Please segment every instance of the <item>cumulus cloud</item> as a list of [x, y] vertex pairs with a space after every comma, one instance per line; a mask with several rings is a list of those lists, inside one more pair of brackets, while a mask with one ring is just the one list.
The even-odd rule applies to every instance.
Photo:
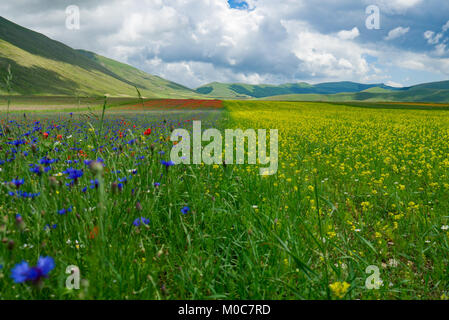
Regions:
[[356, 27], [355, 27], [351, 30], [343, 30], [338, 33], [338, 37], [343, 40], [353, 40], [359, 36], [360, 34], [359, 29]]
[[400, 83], [395, 82], [391, 81], [387, 81], [385, 84], [388, 86], [398, 88], [402, 88], [405, 86]]
[[324, 35], [314, 30], [300, 21], [292, 20], [283, 20], [282, 23], [291, 37], [292, 50], [297, 58], [301, 61], [299, 67], [315, 77], [341, 77], [352, 78], [365, 75], [370, 71], [368, 64], [363, 55], [372, 51], [365, 49], [349, 40], [349, 38], [344, 40], [330, 35]]
[[394, 29], [389, 32], [387, 38], [386, 36], [385, 40], [389, 41], [400, 37], [404, 35], [410, 31], [410, 28], [408, 27], [406, 28], [400, 27]]

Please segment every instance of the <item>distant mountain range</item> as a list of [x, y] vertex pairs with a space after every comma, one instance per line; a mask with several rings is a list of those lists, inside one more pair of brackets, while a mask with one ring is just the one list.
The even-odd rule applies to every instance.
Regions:
[[224, 99], [252, 99], [302, 101], [399, 101], [422, 102], [449, 102], [449, 81], [429, 83], [403, 88], [398, 88], [387, 86], [383, 84], [363, 84], [351, 82], [331, 82], [312, 85], [307, 83], [285, 84], [276, 86], [272, 85], [229, 84], [216, 82], [197, 88], [196, 92], [207, 96]]
[[[121, 97], [136, 96], [136, 86], [144, 97], [151, 98], [250, 99], [305, 101], [398, 101], [421, 102], [449, 102], [449, 81], [430, 83], [404, 88], [396, 88], [380, 84], [363, 84], [351, 82], [332, 82], [312, 85], [305, 82], [279, 85], [254, 85], [235, 83], [231, 84], [214, 82], [200, 87], [194, 90], [157, 76], [146, 73], [133, 67], [85, 50], [76, 50], [43, 35], [20, 26], [0, 16], [0, 79], [4, 78], [9, 64], [13, 73], [12, 94], [23, 95], [60, 95], [65, 96], [88, 95], [108, 95]], [[6, 93], [0, 86], [0, 95]]]
[[233, 84], [227, 84], [214, 82], [196, 89], [198, 93], [214, 96], [220, 96], [230, 98], [263, 98], [273, 96], [293, 94], [335, 94], [345, 92], [359, 92], [374, 88], [384, 89], [389, 91], [400, 90], [383, 84], [363, 84], [351, 82], [338, 82], [324, 83], [313, 85], [304, 82], [279, 85], [263, 85]]

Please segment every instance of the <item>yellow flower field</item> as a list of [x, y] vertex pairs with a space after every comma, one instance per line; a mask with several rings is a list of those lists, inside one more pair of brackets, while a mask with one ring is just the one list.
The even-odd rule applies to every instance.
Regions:
[[[258, 226], [247, 226], [252, 230], [267, 227], [272, 238], [283, 251], [288, 263], [277, 262], [280, 268], [289, 269], [282, 278], [298, 297], [316, 297], [317, 289], [323, 299], [332, 296], [333, 283], [345, 282], [351, 284], [347, 290], [339, 290], [335, 298], [343, 298], [342, 293], [351, 298], [439, 298], [449, 291], [447, 277], [449, 221], [448, 179], [449, 157], [449, 119], [444, 111], [369, 109], [318, 103], [266, 102], [226, 102], [230, 122], [235, 128], [279, 129], [279, 172], [271, 177], [259, 177], [257, 167], [237, 167], [238, 175], [249, 182], [247, 188], [258, 210], [254, 213]], [[370, 266], [378, 267], [379, 275], [364, 271]], [[378, 280], [378, 288], [368, 289], [367, 282], [374, 283]], [[260, 235], [260, 241], [265, 241], [267, 236]]]

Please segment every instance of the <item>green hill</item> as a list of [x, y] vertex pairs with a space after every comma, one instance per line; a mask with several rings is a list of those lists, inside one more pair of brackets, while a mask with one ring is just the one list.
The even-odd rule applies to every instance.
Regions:
[[421, 89], [432, 89], [445, 90], [449, 89], [449, 81], [439, 81], [441, 82], [436, 82], [420, 84], [415, 86], [410, 87], [410, 89], [414, 90]]
[[449, 89], [430, 89], [426, 88], [412, 87], [405, 90], [387, 91], [370, 90], [354, 93], [343, 93], [327, 95], [313, 94], [303, 94], [283, 95], [267, 97], [262, 100], [298, 101], [320, 101], [333, 102], [356, 101], [379, 102], [384, 102], [388, 101], [395, 102], [420, 102], [443, 103], [449, 102]]
[[247, 95], [238, 93], [230, 89], [228, 84], [227, 84], [215, 82], [208, 84], [197, 89], [195, 91], [200, 94], [215, 98], [230, 99], [242, 98], [247, 99], [247, 98], [251, 98], [253, 97]]
[[330, 94], [360, 92], [372, 88], [376, 88], [388, 90], [399, 90], [382, 84], [362, 84], [351, 82], [336, 82], [324, 83], [313, 85], [305, 83], [297, 83], [278, 85], [253, 85], [236, 83], [238, 84], [228, 84], [215, 82], [198, 88], [197, 87], [196, 92], [213, 97], [228, 98], [264, 98], [281, 95], [302, 94]]
[[356, 101], [378, 102], [380, 101], [403, 102], [425, 102], [444, 103], [449, 102], [449, 81], [444, 81], [440, 82], [428, 83], [405, 88], [396, 88], [387, 86], [383, 84], [362, 84], [351, 82], [334, 82], [312, 85], [304, 83], [277, 85], [258, 85], [238, 84], [212, 83], [196, 89], [197, 92], [208, 96], [226, 99], [249, 99], [272, 100], [299, 101], [322, 101], [333, 102]]
[[[0, 16], [0, 77], [4, 78], [8, 64], [11, 65], [13, 76], [12, 87], [14, 94], [27, 95], [64, 95], [73, 96], [77, 94], [91, 95], [136, 96], [135, 86], [139, 88], [144, 97], [177, 98], [197, 97], [201, 95], [192, 90], [170, 81], [146, 73], [125, 64], [85, 51], [75, 50], [59, 42], [53, 40], [41, 34], [22, 27]], [[4, 93], [0, 87], [0, 93]]]

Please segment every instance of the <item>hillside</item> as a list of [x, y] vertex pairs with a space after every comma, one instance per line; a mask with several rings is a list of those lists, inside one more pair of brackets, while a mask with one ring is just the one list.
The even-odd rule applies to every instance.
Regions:
[[53, 40], [41, 34], [22, 27], [0, 16], [0, 78], [5, 76], [7, 65], [11, 65], [13, 76], [12, 88], [15, 94], [26, 95], [101, 95], [108, 94], [112, 96], [136, 96], [135, 86], [139, 88], [143, 96], [150, 97], [171, 98], [196, 97], [201, 96], [190, 89], [156, 76], [150, 75], [125, 64], [85, 51], [75, 50], [59, 42]]
[[391, 91], [380, 91], [383, 89], [371, 89], [355, 93], [342, 93], [330, 95], [310, 94], [303, 94], [281, 95], [264, 98], [263, 100], [298, 101], [320, 101], [333, 102], [356, 101], [379, 102], [383, 101], [400, 102], [422, 102], [445, 103], [449, 102], [449, 89], [437, 89], [414, 87], [403, 90]]
[[361, 92], [372, 88], [376, 88], [394, 91], [398, 89], [380, 84], [362, 84], [351, 82], [336, 82], [324, 83], [313, 85], [305, 83], [298, 83], [278, 85], [260, 85], [238, 84], [228, 84], [215, 82], [198, 88], [197, 87], [196, 92], [213, 97], [228, 98], [264, 98], [281, 95], [302, 94], [333, 94], [342, 93]]
[[215, 82], [196, 89], [197, 92], [208, 96], [224, 99], [248, 99], [271, 100], [300, 101], [325, 101], [332, 102], [355, 101], [368, 101], [376, 102], [381, 101], [404, 102], [429, 102], [442, 103], [449, 102], [449, 81], [443, 81], [441, 82], [427, 83], [405, 88], [396, 88], [387, 86], [383, 84], [362, 84], [351, 82], [334, 82], [317, 84], [313, 85], [305, 83], [273, 85], [228, 84]]

